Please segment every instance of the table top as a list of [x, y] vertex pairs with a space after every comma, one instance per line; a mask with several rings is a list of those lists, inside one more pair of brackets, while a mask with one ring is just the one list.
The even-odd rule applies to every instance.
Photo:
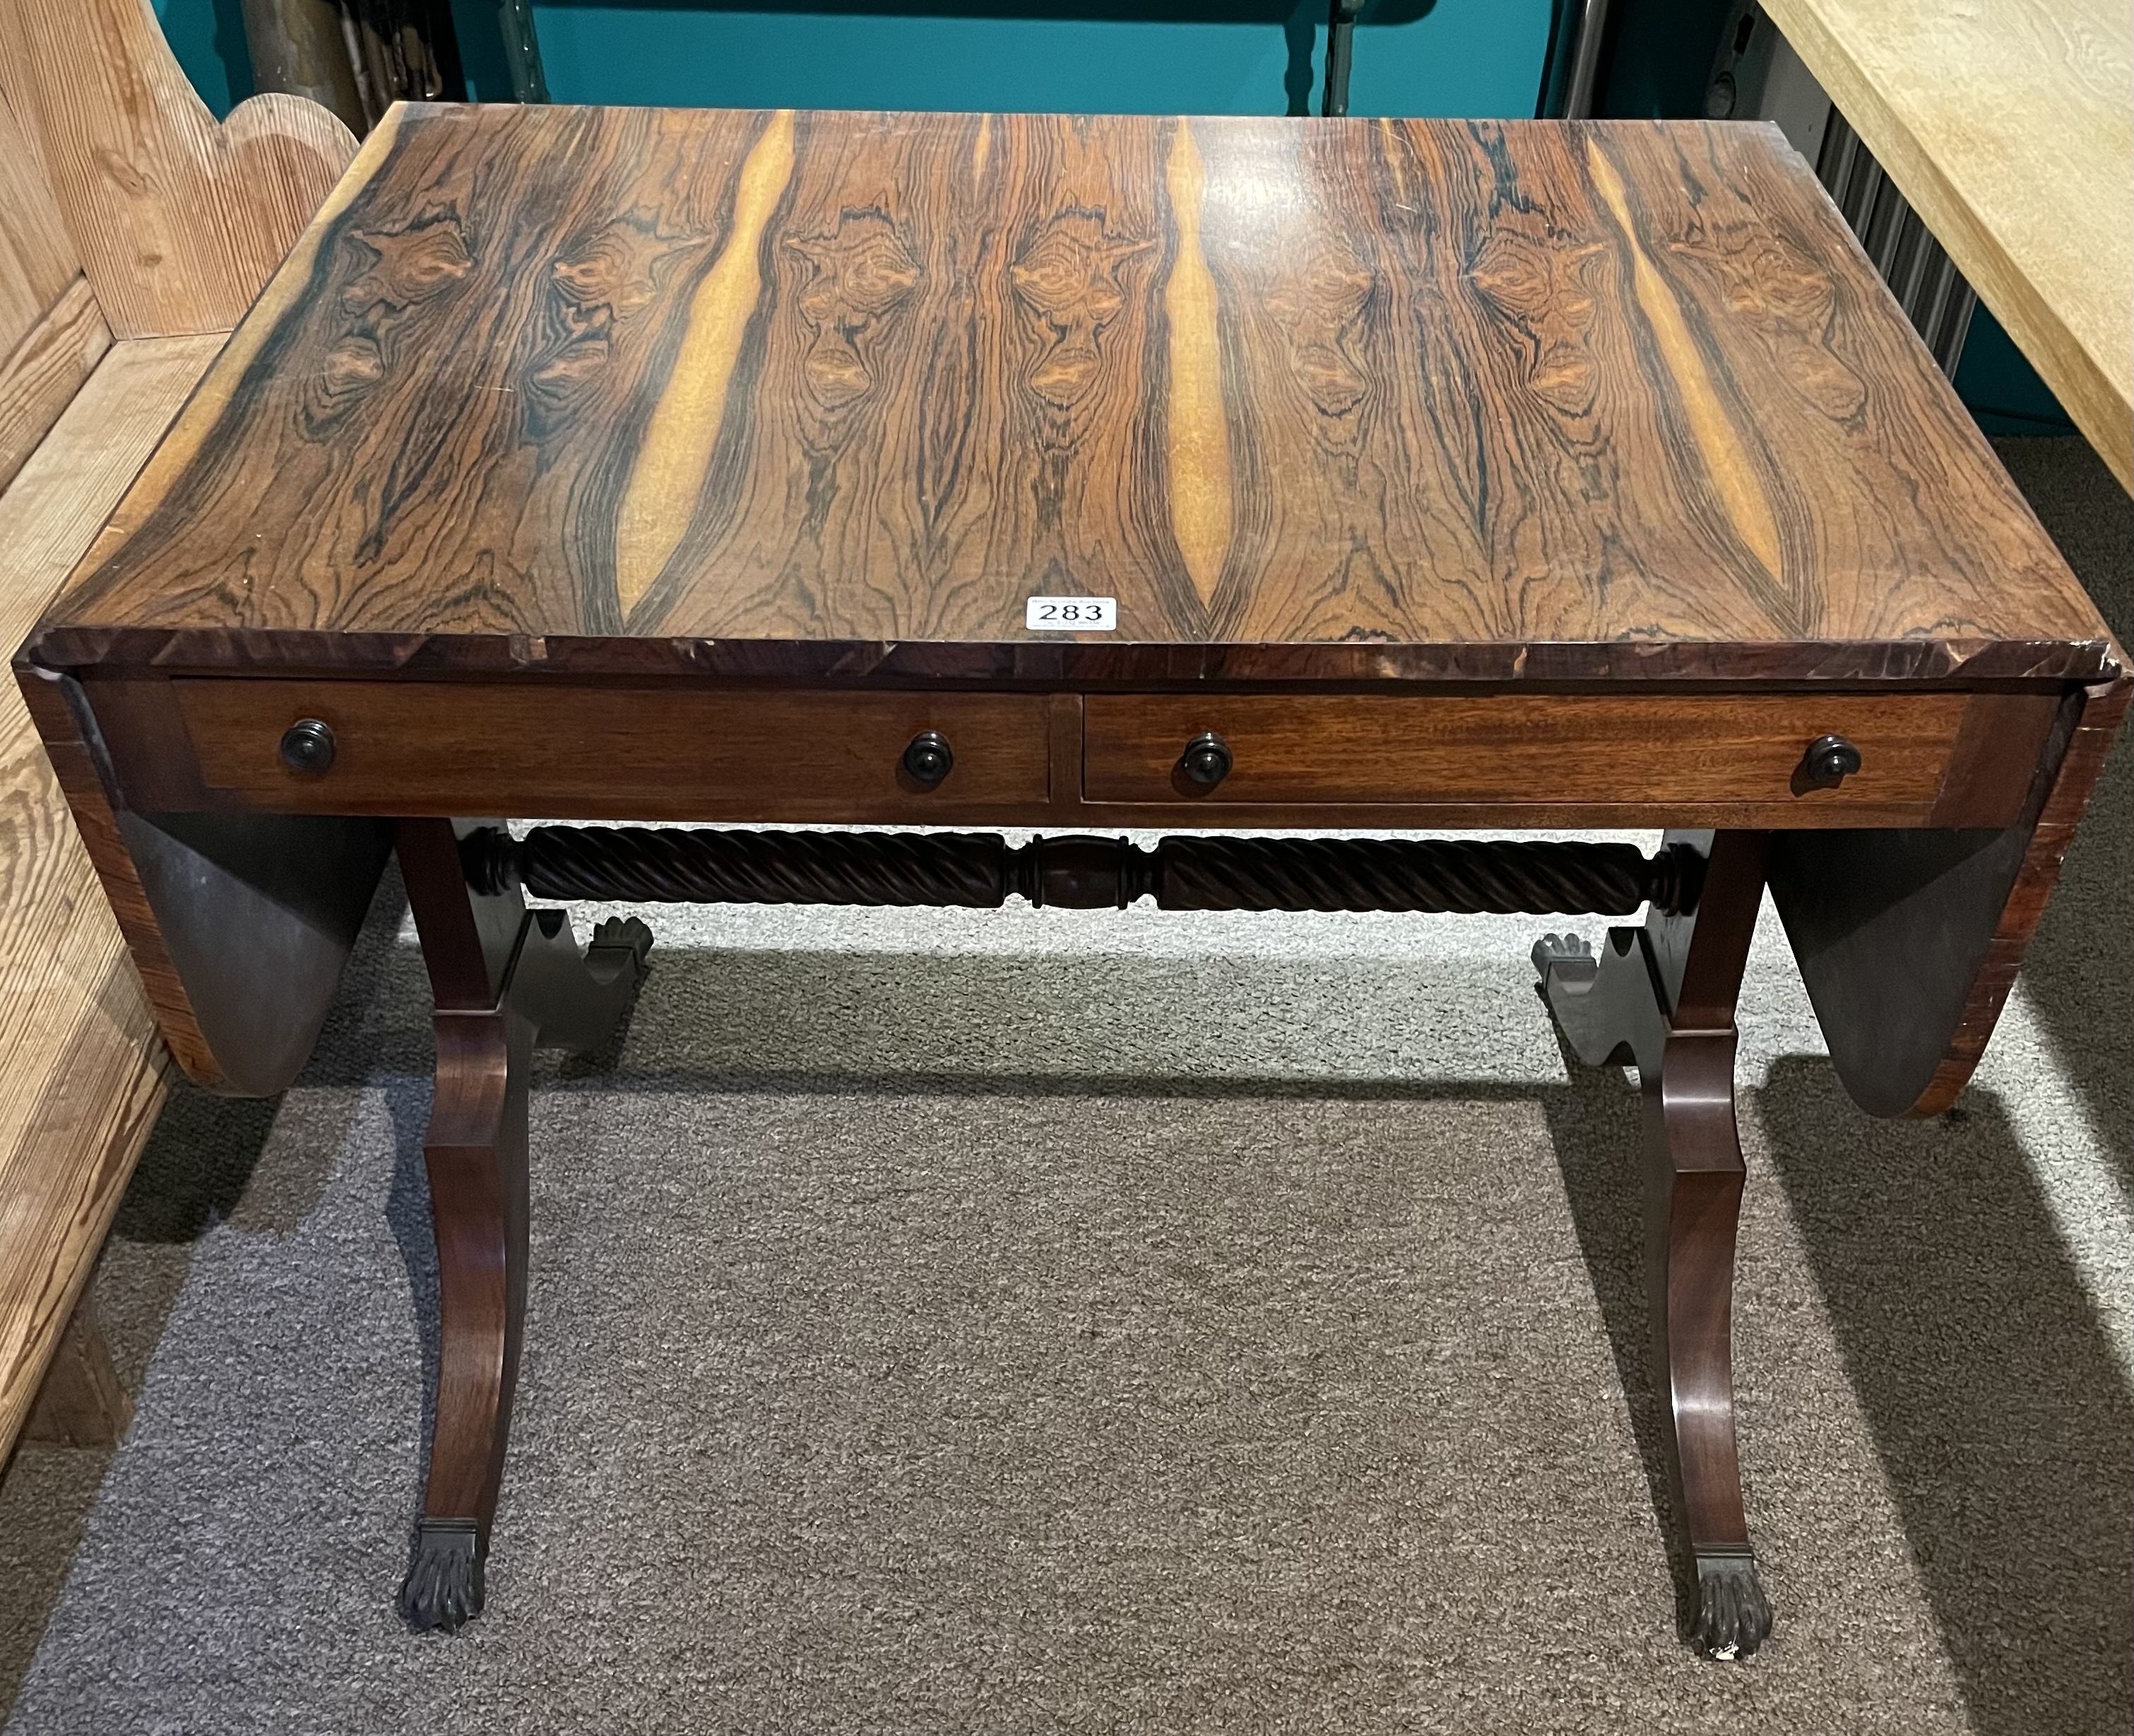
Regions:
[[1992, 3], [1924, 6], [1916, 0], [1765, 0], [1768, 12], [2123, 484], [2134, 489], [2134, 10], [2123, 0], [1992, 0]]
[[[1798, 157], [1773, 128], [1706, 123], [1224, 119], [412, 106], [389, 115], [229, 345], [32, 642], [52, 666], [387, 675], [448, 672], [989, 682], [1364, 680], [2052, 682], [2093, 677], [2117, 658], [2103, 624]], [[1114, 598], [1111, 630], [1067, 634], [1026, 624], [1032, 596]]]

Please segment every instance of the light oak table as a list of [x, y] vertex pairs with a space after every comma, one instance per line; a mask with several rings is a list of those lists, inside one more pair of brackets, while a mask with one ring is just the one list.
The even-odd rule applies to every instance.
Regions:
[[1766, 0], [1765, 8], [2124, 486], [2134, 490], [2134, 7], [2117, 0]]
[[[435, 991], [438, 1073], [427, 1148], [442, 1292], [437, 1426], [403, 1608], [418, 1625], [455, 1625], [480, 1607], [524, 1309], [529, 1046], [602, 1042], [633, 996], [650, 935], [636, 919], [604, 925], [582, 952], [542, 897], [1237, 909], [1647, 913], [1596, 950], [1557, 932], [1535, 948], [1546, 1001], [1584, 1060], [1634, 1060], [1646, 1087], [1654, 1329], [1693, 1641], [1720, 1656], [1752, 1652], [1770, 1626], [1742, 1508], [1731, 1406], [1729, 1295], [1742, 1167], [1733, 1117], [1734, 1001], [1764, 890], [1777, 900], [1843, 1081], [1870, 1112], [1931, 1114], [1953, 1099], [1985, 1044], [2127, 695], [2122, 655], [1805, 169], [1768, 127], [408, 108], [388, 118], [224, 351], [17, 660], [22, 682], [174, 1054], [205, 1085], [279, 1091], [304, 1063], [385, 858], [397, 847]], [[1531, 828], [1673, 827], [1665, 846], [1252, 836], [1268, 830]], [[539, 826], [519, 839], [479, 816], [983, 827], [869, 832]], [[1181, 827], [1147, 851], [1091, 828]]]

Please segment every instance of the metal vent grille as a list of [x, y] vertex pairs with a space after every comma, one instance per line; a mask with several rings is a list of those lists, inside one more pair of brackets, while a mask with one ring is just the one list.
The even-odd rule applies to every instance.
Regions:
[[1817, 163], [1817, 174], [1944, 374], [1953, 378], [1977, 303], [1977, 295], [1847, 121], [1832, 105]]

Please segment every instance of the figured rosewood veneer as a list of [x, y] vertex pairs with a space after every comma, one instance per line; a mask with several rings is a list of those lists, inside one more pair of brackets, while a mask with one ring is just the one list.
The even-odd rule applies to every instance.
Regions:
[[[402, 107], [385, 118], [214, 366], [17, 662], [25, 690], [175, 1054], [198, 1080], [273, 1092], [302, 1064], [385, 855], [397, 841], [438, 996], [439, 1100], [428, 1148], [446, 1298], [437, 1442], [407, 1608], [418, 1623], [452, 1625], [480, 1606], [522, 1307], [526, 1047], [538, 1037], [591, 1043], [628, 1002], [645, 937], [610, 932], [587, 954], [506, 886], [469, 885], [466, 815], [1095, 827], [1697, 826], [1704, 904], [1615, 932], [1601, 958], [1561, 938], [1537, 954], [1551, 1007], [1581, 1055], [1637, 1060], [1646, 1083], [1656, 1335], [1700, 1644], [1732, 1655], [1768, 1632], [1735, 1468], [1726, 1309], [1741, 1165], [1732, 1124], [1733, 1004], [1764, 889], [1773, 895], [1847, 1087], [1876, 1113], [1931, 1112], [1960, 1090], [1991, 1030], [2128, 695], [2123, 657], [1801, 161], [1764, 127]], [[1114, 599], [1116, 629], [1064, 634], [1025, 625], [1033, 596]], [[1359, 853], [1373, 885], [1302, 899], [1427, 908], [1393, 852]], [[1028, 854], [1073, 880], [1109, 846], [1078, 837]]]
[[[391, 115], [244, 323], [39, 633], [46, 664], [398, 675], [440, 670], [1027, 682], [1351, 679], [2083, 680], [2107, 672], [2106, 633], [1800, 161], [1771, 128], [1330, 121], [405, 107]], [[1118, 631], [1067, 640], [1023, 630], [1032, 593], [1116, 596]]]

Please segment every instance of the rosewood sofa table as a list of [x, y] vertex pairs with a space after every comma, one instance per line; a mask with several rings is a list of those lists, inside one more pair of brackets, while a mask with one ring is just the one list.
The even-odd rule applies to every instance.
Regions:
[[[1753, 1652], [1770, 1628], [1744, 1515], [1731, 1412], [1729, 1298], [1742, 1167], [1734, 1123], [1735, 1000], [1763, 893], [1775, 899], [1842, 1079], [1870, 1114], [1934, 1113], [1961, 1089], [1987, 1037], [2127, 697], [2124, 657], [1798, 159], [1763, 127], [402, 107], [389, 115], [234, 335], [17, 661], [19, 677], [177, 1061], [208, 1087], [272, 1094], [304, 1063], [386, 858], [397, 848], [436, 998], [437, 1077], [426, 1150], [442, 1284], [437, 1427], [403, 1609], [418, 1626], [455, 1626], [480, 1608], [524, 1312], [529, 1049], [601, 1042], [635, 994], [650, 935], [635, 919], [604, 923], [581, 951], [551, 898], [1243, 908], [1648, 914], [1599, 948], [1551, 933], [1534, 950], [1547, 1004], [1583, 1061], [1636, 1063], [1645, 1092], [1650, 1271], [1690, 1639], [1721, 1656]], [[1297, 837], [1296, 832], [1670, 827], [1665, 845]], [[482, 816], [582, 822], [867, 822], [881, 832], [539, 826], [518, 837]], [[1115, 837], [1121, 827], [1180, 829], [1150, 851]]]

